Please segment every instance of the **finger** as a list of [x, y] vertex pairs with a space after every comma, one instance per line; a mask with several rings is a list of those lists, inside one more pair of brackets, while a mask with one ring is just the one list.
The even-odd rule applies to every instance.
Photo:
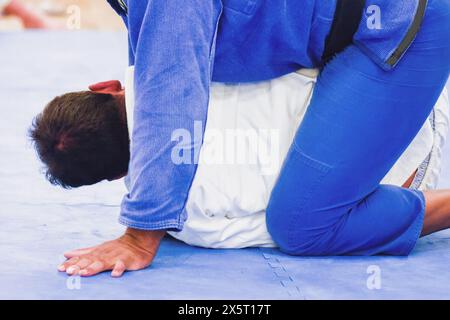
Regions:
[[70, 266], [66, 269], [66, 273], [69, 275], [74, 275], [78, 274], [81, 269], [80, 268], [78, 265], [75, 264]]
[[64, 253], [64, 257], [65, 257], [68, 259], [91, 253], [96, 247], [89, 247], [87, 248], [83, 248], [69, 251]]
[[86, 258], [81, 258], [81, 260], [80, 260], [75, 264], [81, 269], [79, 270], [84, 269], [87, 267], [91, 264], [92, 264], [92, 259]]
[[108, 269], [103, 262], [99, 261], [95, 261], [87, 267], [79, 271], [81, 272], [77, 273], [81, 276], [85, 277], [86, 276], [92, 276], [104, 271], [105, 271]]
[[75, 257], [66, 261], [57, 267], [60, 272], [65, 272], [70, 266], [78, 262], [79, 261], [79, 257]]
[[116, 262], [111, 274], [112, 277], [121, 277], [126, 270], [126, 266], [124, 262], [121, 260], [119, 260]]
[[80, 270], [84, 269], [92, 263], [92, 260], [87, 258], [81, 258], [76, 257], [77, 259], [77, 261], [73, 264], [67, 267], [66, 269], [66, 273], [73, 275], [78, 274]]

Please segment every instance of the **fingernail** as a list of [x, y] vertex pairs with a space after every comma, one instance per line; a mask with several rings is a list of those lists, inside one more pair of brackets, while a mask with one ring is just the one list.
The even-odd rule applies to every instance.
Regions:
[[65, 271], [65, 269], [64, 265], [59, 265], [58, 267], [58, 271]]
[[79, 275], [87, 275], [88, 274], [87, 270], [81, 270], [79, 273]]
[[76, 270], [74, 267], [70, 267], [65, 271], [69, 274], [73, 274]]

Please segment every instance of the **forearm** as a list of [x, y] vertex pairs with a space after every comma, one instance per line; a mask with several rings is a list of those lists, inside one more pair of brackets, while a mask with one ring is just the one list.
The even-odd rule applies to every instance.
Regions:
[[[206, 121], [214, 50], [214, 43], [221, 6], [221, 1], [188, 0], [181, 3], [177, 0], [156, 0], [149, 2], [135, 2], [129, 9], [129, 28], [132, 51], [136, 52], [135, 67], [135, 95], [134, 126], [131, 138], [131, 154], [129, 170], [129, 192], [122, 203], [120, 222], [128, 227], [145, 230], [181, 230], [185, 219], [184, 207], [196, 169], [198, 151], [201, 145]], [[147, 10], [142, 22], [140, 17], [143, 10]]]

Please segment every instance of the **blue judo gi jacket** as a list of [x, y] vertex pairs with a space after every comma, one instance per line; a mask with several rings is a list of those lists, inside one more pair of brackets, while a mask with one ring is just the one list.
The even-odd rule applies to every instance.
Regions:
[[[129, 41], [129, 64], [135, 66], [135, 95], [134, 128], [132, 133], [131, 154], [128, 177], [129, 191], [122, 201], [120, 222], [129, 227], [147, 230], [181, 230], [186, 219], [185, 206], [197, 166], [197, 161], [207, 118], [210, 82], [246, 82], [267, 80], [304, 68], [321, 67], [325, 42], [333, 23], [337, 0], [114, 0], [107, 0], [122, 17], [128, 29]], [[367, 0], [363, 17], [353, 42], [381, 67], [387, 71], [394, 67], [413, 40], [423, 16], [426, 0]], [[173, 133], [181, 129], [186, 133], [181, 138]]]

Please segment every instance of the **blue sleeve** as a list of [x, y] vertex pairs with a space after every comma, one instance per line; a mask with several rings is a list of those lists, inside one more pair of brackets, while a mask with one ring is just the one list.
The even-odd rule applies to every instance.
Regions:
[[[222, 8], [221, 0], [147, 0], [129, 0], [128, 5], [128, 24], [131, 46], [134, 52], [135, 76], [135, 97], [134, 126], [131, 142], [131, 157], [128, 175], [129, 181], [129, 191], [122, 201], [120, 222], [129, 227], [147, 230], [181, 230], [186, 219], [186, 214], [184, 208], [197, 166], [198, 151], [203, 139], [203, 132], [206, 121], [216, 33]], [[184, 160], [180, 163], [179, 152]], [[178, 136], [177, 131], [186, 133]]]

